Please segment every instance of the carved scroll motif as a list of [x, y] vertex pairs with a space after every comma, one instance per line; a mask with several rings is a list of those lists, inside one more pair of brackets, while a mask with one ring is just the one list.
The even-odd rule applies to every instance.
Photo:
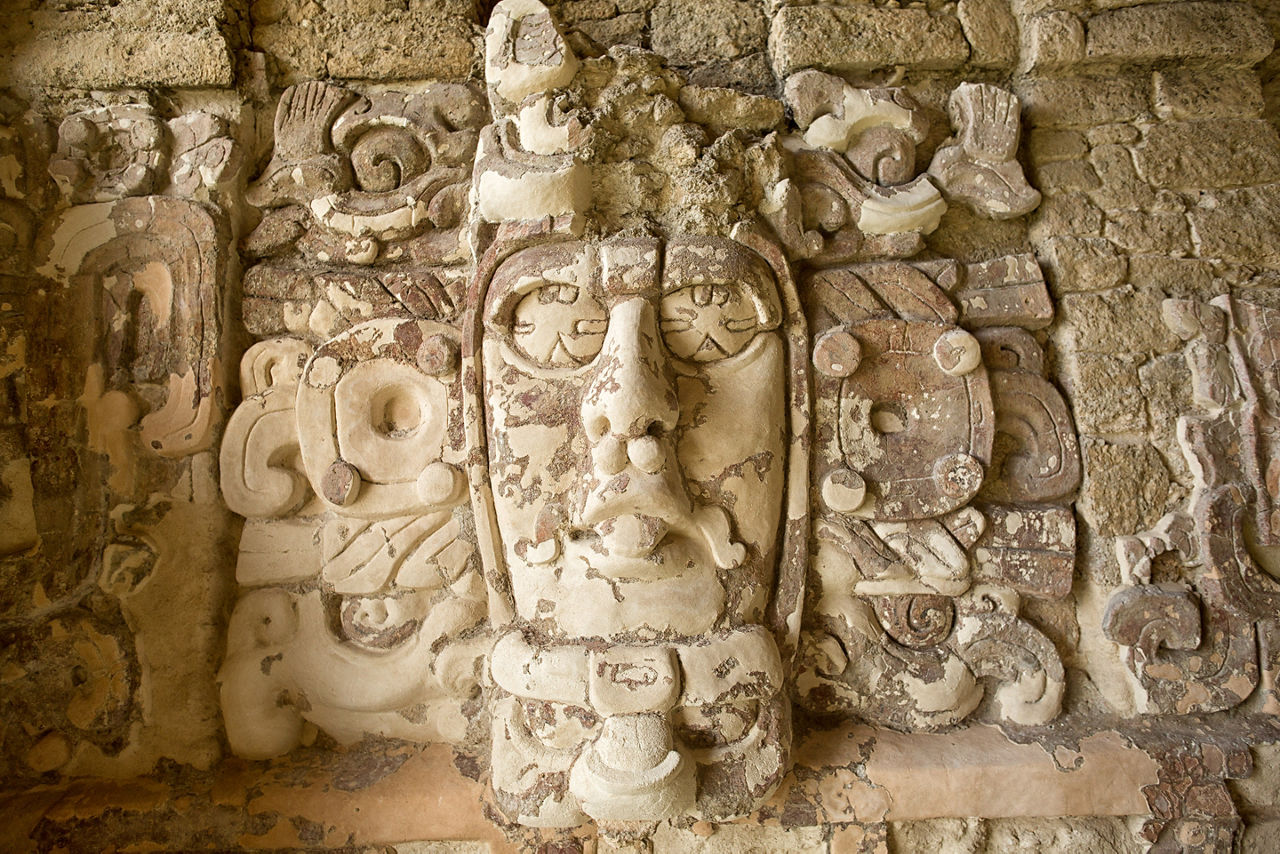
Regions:
[[[1261, 303], [1224, 295], [1209, 304], [1169, 299], [1164, 306], [1165, 323], [1188, 342], [1184, 351], [1193, 382], [1193, 399], [1200, 412], [1179, 417], [1177, 437], [1196, 482], [1185, 509], [1168, 515], [1153, 530], [1117, 539], [1115, 548], [1127, 584], [1112, 596], [1102, 626], [1108, 637], [1125, 647], [1127, 662], [1142, 690], [1142, 707], [1147, 712], [1181, 714], [1216, 711], [1236, 706], [1253, 692], [1260, 678], [1259, 631], [1266, 631], [1280, 601], [1280, 587], [1275, 574], [1277, 482], [1273, 470], [1278, 431], [1274, 331], [1280, 327], [1280, 312]], [[1278, 709], [1273, 696], [1263, 706], [1273, 713]]]
[[317, 343], [351, 326], [377, 317], [451, 318], [458, 311], [466, 275], [457, 266], [467, 258], [463, 237], [470, 174], [479, 128], [487, 116], [482, 99], [468, 85], [437, 84], [418, 94], [386, 92], [364, 96], [335, 85], [313, 81], [288, 88], [281, 98], [275, 118], [275, 148], [266, 169], [250, 186], [245, 198], [265, 212], [262, 221], [243, 241], [246, 253], [263, 261], [248, 271], [245, 282], [245, 320], [250, 332], [261, 337], [291, 335]]

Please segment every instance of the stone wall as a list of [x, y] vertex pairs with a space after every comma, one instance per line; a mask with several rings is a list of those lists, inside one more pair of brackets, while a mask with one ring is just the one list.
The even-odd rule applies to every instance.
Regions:
[[[1280, 331], [1280, 8], [1266, 0], [991, 0], [803, 3], [784, 0], [563, 0], [546, 3], [562, 37], [527, 36], [550, 83], [508, 78], [485, 39], [495, 3], [466, 0], [186, 0], [176, 3], [15, 0], [0, 38], [0, 308], [0, 847], [5, 850], [702, 851], [1268, 851], [1280, 849], [1280, 464]], [[620, 235], [636, 241], [687, 231], [724, 240], [751, 216], [773, 229], [779, 294], [799, 293], [807, 308], [765, 330], [804, 355], [779, 369], [789, 421], [774, 438], [802, 497], [748, 555], [780, 553], [767, 608], [718, 632], [769, 631], [784, 661], [751, 702], [781, 704], [773, 771], [749, 757], [725, 775], [736, 807], [655, 814], [656, 826], [591, 804], [588, 783], [503, 781], [491, 723], [509, 686], [489, 632], [521, 620], [496, 603], [511, 590], [491, 569], [503, 544], [485, 540], [488, 468], [512, 463], [483, 444], [498, 394], [533, 396], [535, 386], [480, 392], [484, 333], [475, 300], [503, 260], [496, 247]], [[932, 554], [922, 581], [836, 590], [816, 507], [838, 512], [854, 487], [823, 467], [823, 430], [847, 430], [845, 359], [850, 321], [807, 304], [841, 272], [862, 283], [892, 271], [982, 363], [997, 389], [974, 495], [984, 528], [967, 539], [954, 502], [887, 525], [929, 522], [961, 545], [964, 578], [941, 578]], [[315, 397], [323, 357], [358, 380], [361, 363], [396, 362], [441, 402], [440, 439], [410, 475], [403, 447], [357, 465], [348, 445], [316, 465], [307, 431], [337, 443], [343, 403]], [[938, 204], [879, 229], [831, 222], [818, 209], [824, 156], [812, 128], [839, 121], [863, 97], [889, 141], [858, 162], [859, 129], [844, 128], [836, 160], [877, 200], [932, 175]], [[579, 799], [592, 822], [537, 829], [547, 788]], [[412, 319], [414, 346], [370, 345], [360, 331]], [[396, 550], [430, 541], [430, 580], [411, 583]], [[865, 611], [876, 635], [861, 670], [844, 615]], [[728, 525], [746, 542], [748, 486], [725, 487]], [[1054, 435], [1063, 474], [1016, 473]], [[516, 139], [535, 95], [549, 143]], [[942, 162], [989, 168], [970, 195]], [[416, 598], [429, 603], [398, 630], [385, 608]], [[284, 626], [304, 619], [315, 602], [317, 638], [295, 642]], [[404, 428], [398, 398], [387, 398], [383, 438]], [[332, 164], [369, 142], [368, 173]], [[882, 524], [880, 556], [912, 566]], [[617, 632], [620, 661], [651, 640]], [[395, 509], [345, 514], [359, 494]], [[874, 323], [919, 320], [896, 303]], [[275, 678], [265, 703], [245, 685]], [[590, 457], [569, 437], [541, 442]], [[751, 180], [768, 171], [770, 191], [752, 196]], [[577, 58], [564, 79], [548, 56]], [[927, 615], [949, 614], [939, 642]], [[742, 679], [707, 707], [749, 690]], [[485, 176], [513, 182], [495, 196]]]

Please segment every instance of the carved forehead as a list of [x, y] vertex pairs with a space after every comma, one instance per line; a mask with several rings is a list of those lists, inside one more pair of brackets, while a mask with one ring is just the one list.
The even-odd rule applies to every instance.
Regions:
[[708, 236], [680, 236], [663, 240], [656, 238], [627, 238], [602, 241], [571, 241], [528, 248], [515, 252], [501, 263], [493, 275], [485, 305], [493, 306], [506, 294], [523, 292], [543, 284], [559, 283], [598, 290], [607, 295], [651, 295], [695, 284], [734, 284], [746, 289], [755, 302], [778, 309], [776, 279], [768, 263], [752, 249], [731, 239]]

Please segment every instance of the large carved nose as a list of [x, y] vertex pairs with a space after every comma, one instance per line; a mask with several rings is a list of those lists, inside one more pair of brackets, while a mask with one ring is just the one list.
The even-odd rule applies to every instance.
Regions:
[[619, 473], [629, 461], [644, 472], [657, 473], [666, 465], [666, 438], [676, 425], [678, 410], [674, 381], [664, 351], [653, 306], [645, 299], [635, 298], [615, 306], [610, 313], [608, 330], [597, 364], [597, 371], [583, 398], [582, 417], [587, 435], [593, 446], [596, 465], [607, 474]]

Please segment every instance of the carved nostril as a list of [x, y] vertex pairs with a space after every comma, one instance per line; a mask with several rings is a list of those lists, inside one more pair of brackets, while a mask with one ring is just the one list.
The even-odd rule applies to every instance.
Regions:
[[631, 440], [628, 444], [627, 453], [630, 460], [638, 469], [650, 474], [655, 474], [663, 469], [665, 462], [665, 454], [660, 443], [651, 432], [648, 434]]
[[615, 435], [607, 435], [599, 441], [593, 453], [594, 458], [597, 468], [610, 477], [619, 473], [625, 468], [628, 455], [623, 443]]
[[599, 442], [610, 434], [610, 425], [607, 417], [602, 414], [588, 415], [584, 420], [584, 426], [589, 440], [594, 443]]

